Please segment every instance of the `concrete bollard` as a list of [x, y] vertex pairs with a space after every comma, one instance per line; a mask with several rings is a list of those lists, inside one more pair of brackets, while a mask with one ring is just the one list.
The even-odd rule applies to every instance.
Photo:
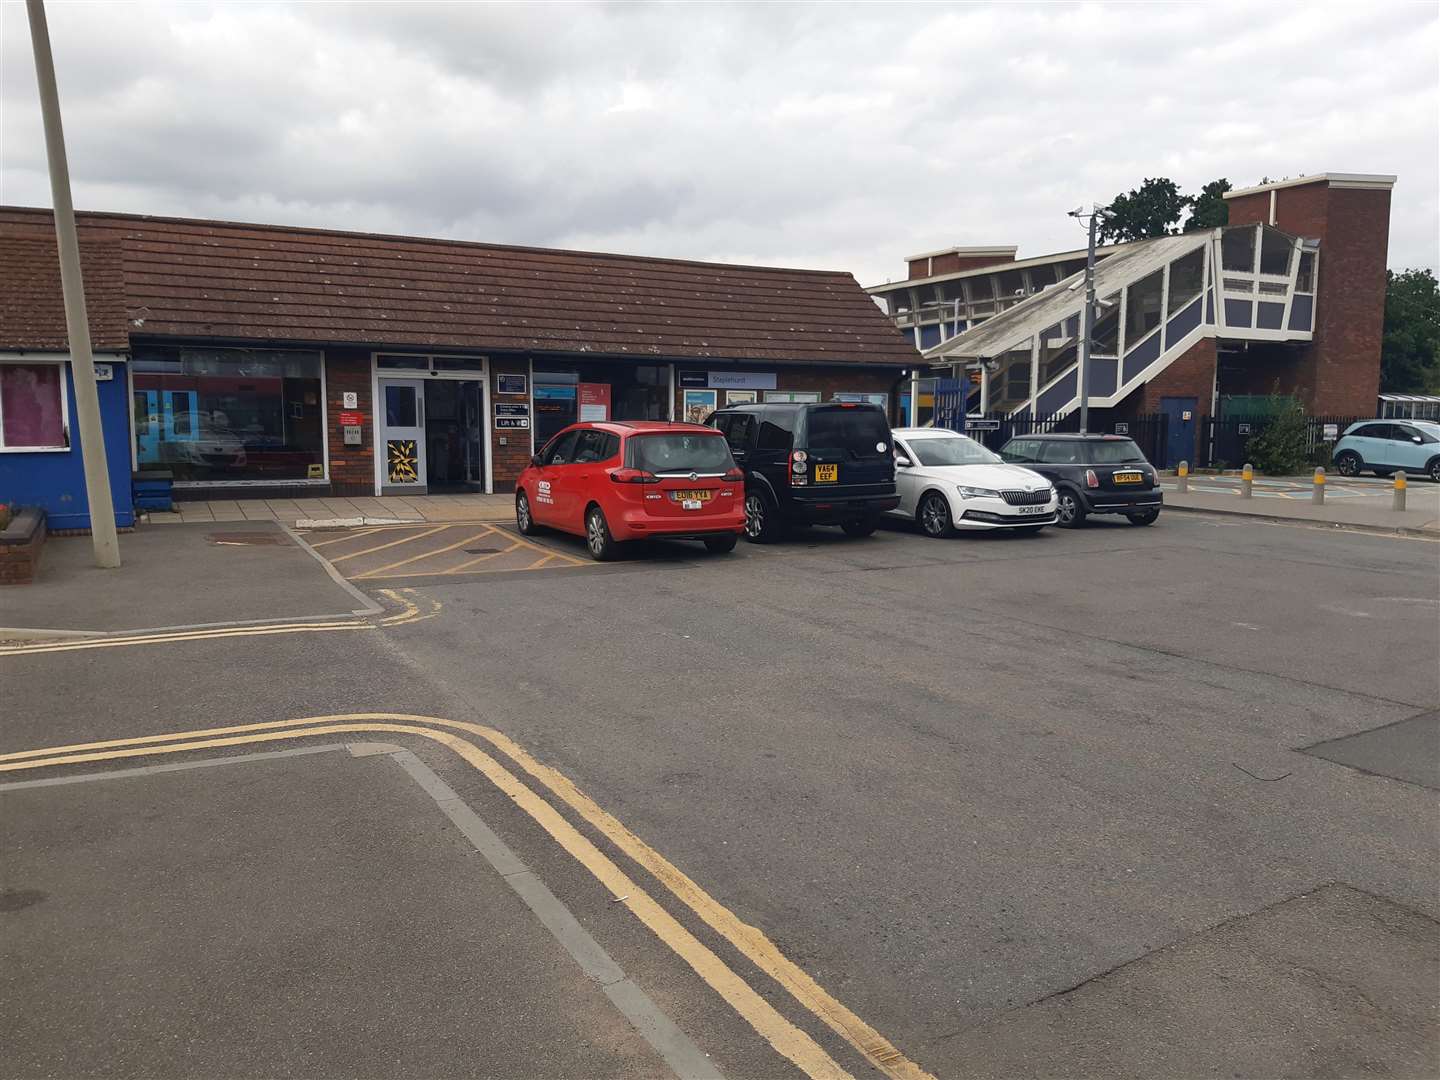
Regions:
[[1188, 488], [1189, 466], [1188, 461], [1181, 461], [1178, 466], [1177, 471], [1177, 493], [1188, 493]]
[[1392, 509], [1396, 511], [1404, 511], [1406, 507], [1407, 477], [1403, 469], [1395, 473]]
[[1313, 478], [1312, 501], [1313, 504], [1319, 505], [1324, 503], [1326, 473], [1323, 467], [1316, 467]]
[[1242, 489], [1242, 496], [1248, 498], [1252, 497], [1253, 477], [1253, 466], [1249, 463], [1245, 463], [1241, 471]]

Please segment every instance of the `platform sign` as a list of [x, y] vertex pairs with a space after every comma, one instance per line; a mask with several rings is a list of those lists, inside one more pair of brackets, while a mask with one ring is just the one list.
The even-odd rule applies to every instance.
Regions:
[[497, 416], [495, 419], [495, 429], [528, 430], [530, 426], [530, 421], [528, 417], [515, 417]]
[[1001, 426], [1001, 422], [996, 419], [988, 419], [966, 418], [966, 426], [969, 430], [980, 431], [998, 431]]
[[501, 403], [497, 402], [494, 407], [496, 417], [530, 417], [530, 407], [528, 403]]

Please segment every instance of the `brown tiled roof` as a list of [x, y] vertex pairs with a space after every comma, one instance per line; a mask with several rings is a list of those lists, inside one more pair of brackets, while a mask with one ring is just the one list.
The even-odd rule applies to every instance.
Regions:
[[[12, 220], [9, 215], [0, 216], [0, 349], [62, 351], [69, 349], [56, 238], [49, 211]], [[81, 264], [93, 350], [125, 350], [128, 344], [120, 242], [95, 236], [81, 237]]]
[[[623, 356], [915, 365], [919, 355], [848, 273], [741, 266], [294, 228], [105, 214], [81, 214], [82, 245], [122, 249], [125, 299], [135, 335], [358, 343], [381, 346], [582, 352]], [[0, 237], [49, 219], [48, 211], [0, 208]]]

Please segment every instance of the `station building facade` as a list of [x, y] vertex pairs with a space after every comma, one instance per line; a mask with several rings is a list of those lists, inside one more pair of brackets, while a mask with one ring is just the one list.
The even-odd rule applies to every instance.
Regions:
[[[920, 356], [848, 273], [756, 267], [222, 222], [86, 213], [78, 221], [107, 442], [116, 481], [116, 518], [126, 524], [130, 470], [161, 469], [172, 473], [177, 497], [509, 491], [534, 451], [565, 424], [584, 419], [700, 420], [716, 407], [742, 401], [870, 400], [892, 410]], [[52, 217], [47, 210], [0, 208], [0, 490], [0, 499], [47, 506], [57, 527], [83, 527], [85, 508]]]
[[[1194, 442], [1199, 417], [1224, 415], [1228, 404], [1276, 393], [1297, 397], [1313, 415], [1371, 415], [1378, 397], [1392, 176], [1329, 173], [1292, 179], [1227, 193], [1230, 221], [1226, 227], [1098, 248], [1095, 292], [1100, 306], [1095, 322], [1088, 399], [1102, 422], [1158, 412], [1167, 416], [1178, 455]], [[1084, 250], [1017, 261], [1015, 248], [950, 248], [908, 258], [906, 280], [869, 288], [933, 367], [960, 377], [965, 410], [971, 415], [1064, 418], [1079, 408], [1078, 344], [1084, 301]]]

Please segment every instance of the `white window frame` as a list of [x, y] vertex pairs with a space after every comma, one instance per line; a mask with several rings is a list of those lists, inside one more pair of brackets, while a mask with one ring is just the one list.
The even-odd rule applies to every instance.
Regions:
[[70, 357], [66, 356], [38, 356], [19, 354], [0, 354], [0, 364], [32, 366], [54, 365], [60, 369], [60, 387], [62, 428], [65, 446], [10, 446], [5, 443], [3, 420], [3, 409], [0, 409], [0, 453], [69, 453], [74, 448], [68, 406]]

